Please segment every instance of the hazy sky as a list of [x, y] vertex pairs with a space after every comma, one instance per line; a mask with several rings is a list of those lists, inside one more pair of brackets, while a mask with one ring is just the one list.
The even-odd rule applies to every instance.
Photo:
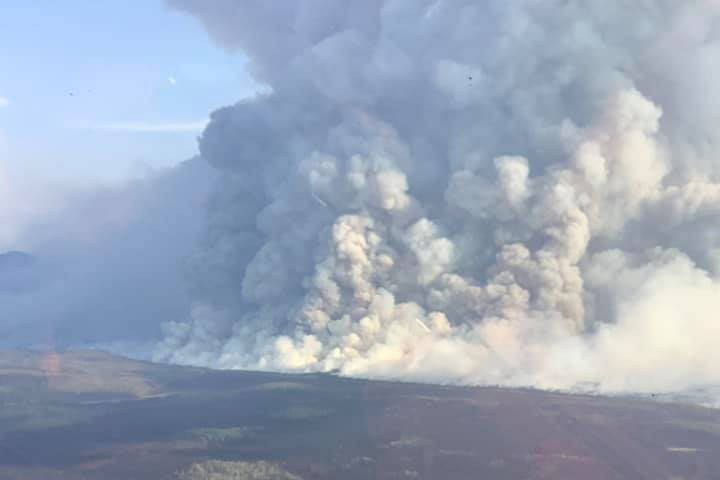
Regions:
[[33, 178], [84, 183], [120, 179], [141, 171], [146, 166], [156, 167], [175, 164], [193, 155], [197, 151], [196, 140], [210, 112], [217, 107], [231, 103], [253, 91], [255, 86], [246, 73], [243, 55], [227, 53], [213, 45], [196, 20], [167, 8], [163, 0], [71, 0], [60, 2], [48, 0], [4, 0], [0, 17], [0, 150], [5, 169]]
[[[99, 346], [131, 354], [141, 350], [156, 360], [216, 367], [315, 371], [340, 370], [343, 374], [408, 380], [515, 385], [600, 391], [673, 391], [720, 382], [720, 162], [720, 85], [709, 80], [720, 76], [720, 4], [715, 1], [682, 2], [609, 0], [518, 2], [503, 0], [376, 0], [372, 1], [166, 0], [177, 10], [169, 11], [161, 0], [33, 2], [0, 2], [0, 153], [0, 250], [22, 250], [36, 259], [21, 269], [6, 268], [0, 287], [0, 345]], [[133, 168], [174, 165], [198, 151], [195, 140], [213, 109], [199, 144], [202, 157], [123, 183]], [[249, 77], [246, 57], [269, 93], [236, 103], [260, 88]]]

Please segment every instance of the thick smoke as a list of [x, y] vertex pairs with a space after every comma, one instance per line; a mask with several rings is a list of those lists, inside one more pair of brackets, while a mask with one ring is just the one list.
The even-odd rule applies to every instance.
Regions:
[[720, 85], [720, 5], [717, 1], [499, 0], [401, 0], [292, 2], [171, 0], [171, 5], [197, 16], [224, 47], [246, 51], [256, 78], [272, 92], [216, 111], [200, 142], [201, 155], [224, 174], [222, 187], [214, 194], [204, 248], [192, 258], [197, 300], [189, 319], [165, 324], [166, 339], [156, 349], [155, 359], [228, 368], [338, 371], [359, 376], [619, 391], [676, 389], [720, 381], [720, 320], [720, 162]]

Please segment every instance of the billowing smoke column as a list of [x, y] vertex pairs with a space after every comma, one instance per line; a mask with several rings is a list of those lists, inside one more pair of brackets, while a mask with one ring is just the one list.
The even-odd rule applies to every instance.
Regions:
[[610, 1], [402, 0], [289, 2], [172, 0], [170, 4], [197, 16], [226, 48], [240, 48], [250, 57], [254, 74], [271, 92], [216, 111], [200, 142], [201, 156], [226, 175], [213, 198], [204, 248], [192, 259], [196, 304], [189, 319], [168, 323], [155, 359], [226, 368], [338, 371], [347, 375], [431, 381], [596, 389], [606, 391], [678, 389], [720, 380], [720, 148], [720, 1]]

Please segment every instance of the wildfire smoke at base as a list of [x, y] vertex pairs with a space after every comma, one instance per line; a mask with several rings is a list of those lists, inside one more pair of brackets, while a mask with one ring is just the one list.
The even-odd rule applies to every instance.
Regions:
[[603, 391], [673, 390], [720, 381], [720, 353], [715, 344], [720, 332], [720, 183], [719, 178], [720, 86], [710, 80], [720, 74], [720, 3], [713, 1], [675, 2], [453, 1], [286, 2], [170, 0], [171, 5], [197, 16], [223, 46], [246, 51], [257, 80], [270, 87], [270, 92], [216, 111], [200, 140], [201, 156], [224, 175], [211, 201], [204, 244], [191, 261], [197, 302], [189, 317], [164, 324], [165, 338], [156, 348], [155, 360], [229, 368], [328, 371], [370, 377], [566, 388], [588, 385]]

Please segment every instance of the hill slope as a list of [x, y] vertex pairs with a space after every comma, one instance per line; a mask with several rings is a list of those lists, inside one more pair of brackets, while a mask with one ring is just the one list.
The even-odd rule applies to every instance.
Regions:
[[713, 478], [720, 469], [720, 411], [698, 407], [658, 403], [639, 399], [578, 396], [526, 390], [452, 387], [353, 380], [324, 375], [295, 375], [234, 371], [214, 371], [137, 362], [98, 352], [39, 353], [25, 352], [0, 352], [0, 479], [130, 479], [261, 478], [344, 479], [393, 478], [416, 479], [536, 478], [540, 479]]

